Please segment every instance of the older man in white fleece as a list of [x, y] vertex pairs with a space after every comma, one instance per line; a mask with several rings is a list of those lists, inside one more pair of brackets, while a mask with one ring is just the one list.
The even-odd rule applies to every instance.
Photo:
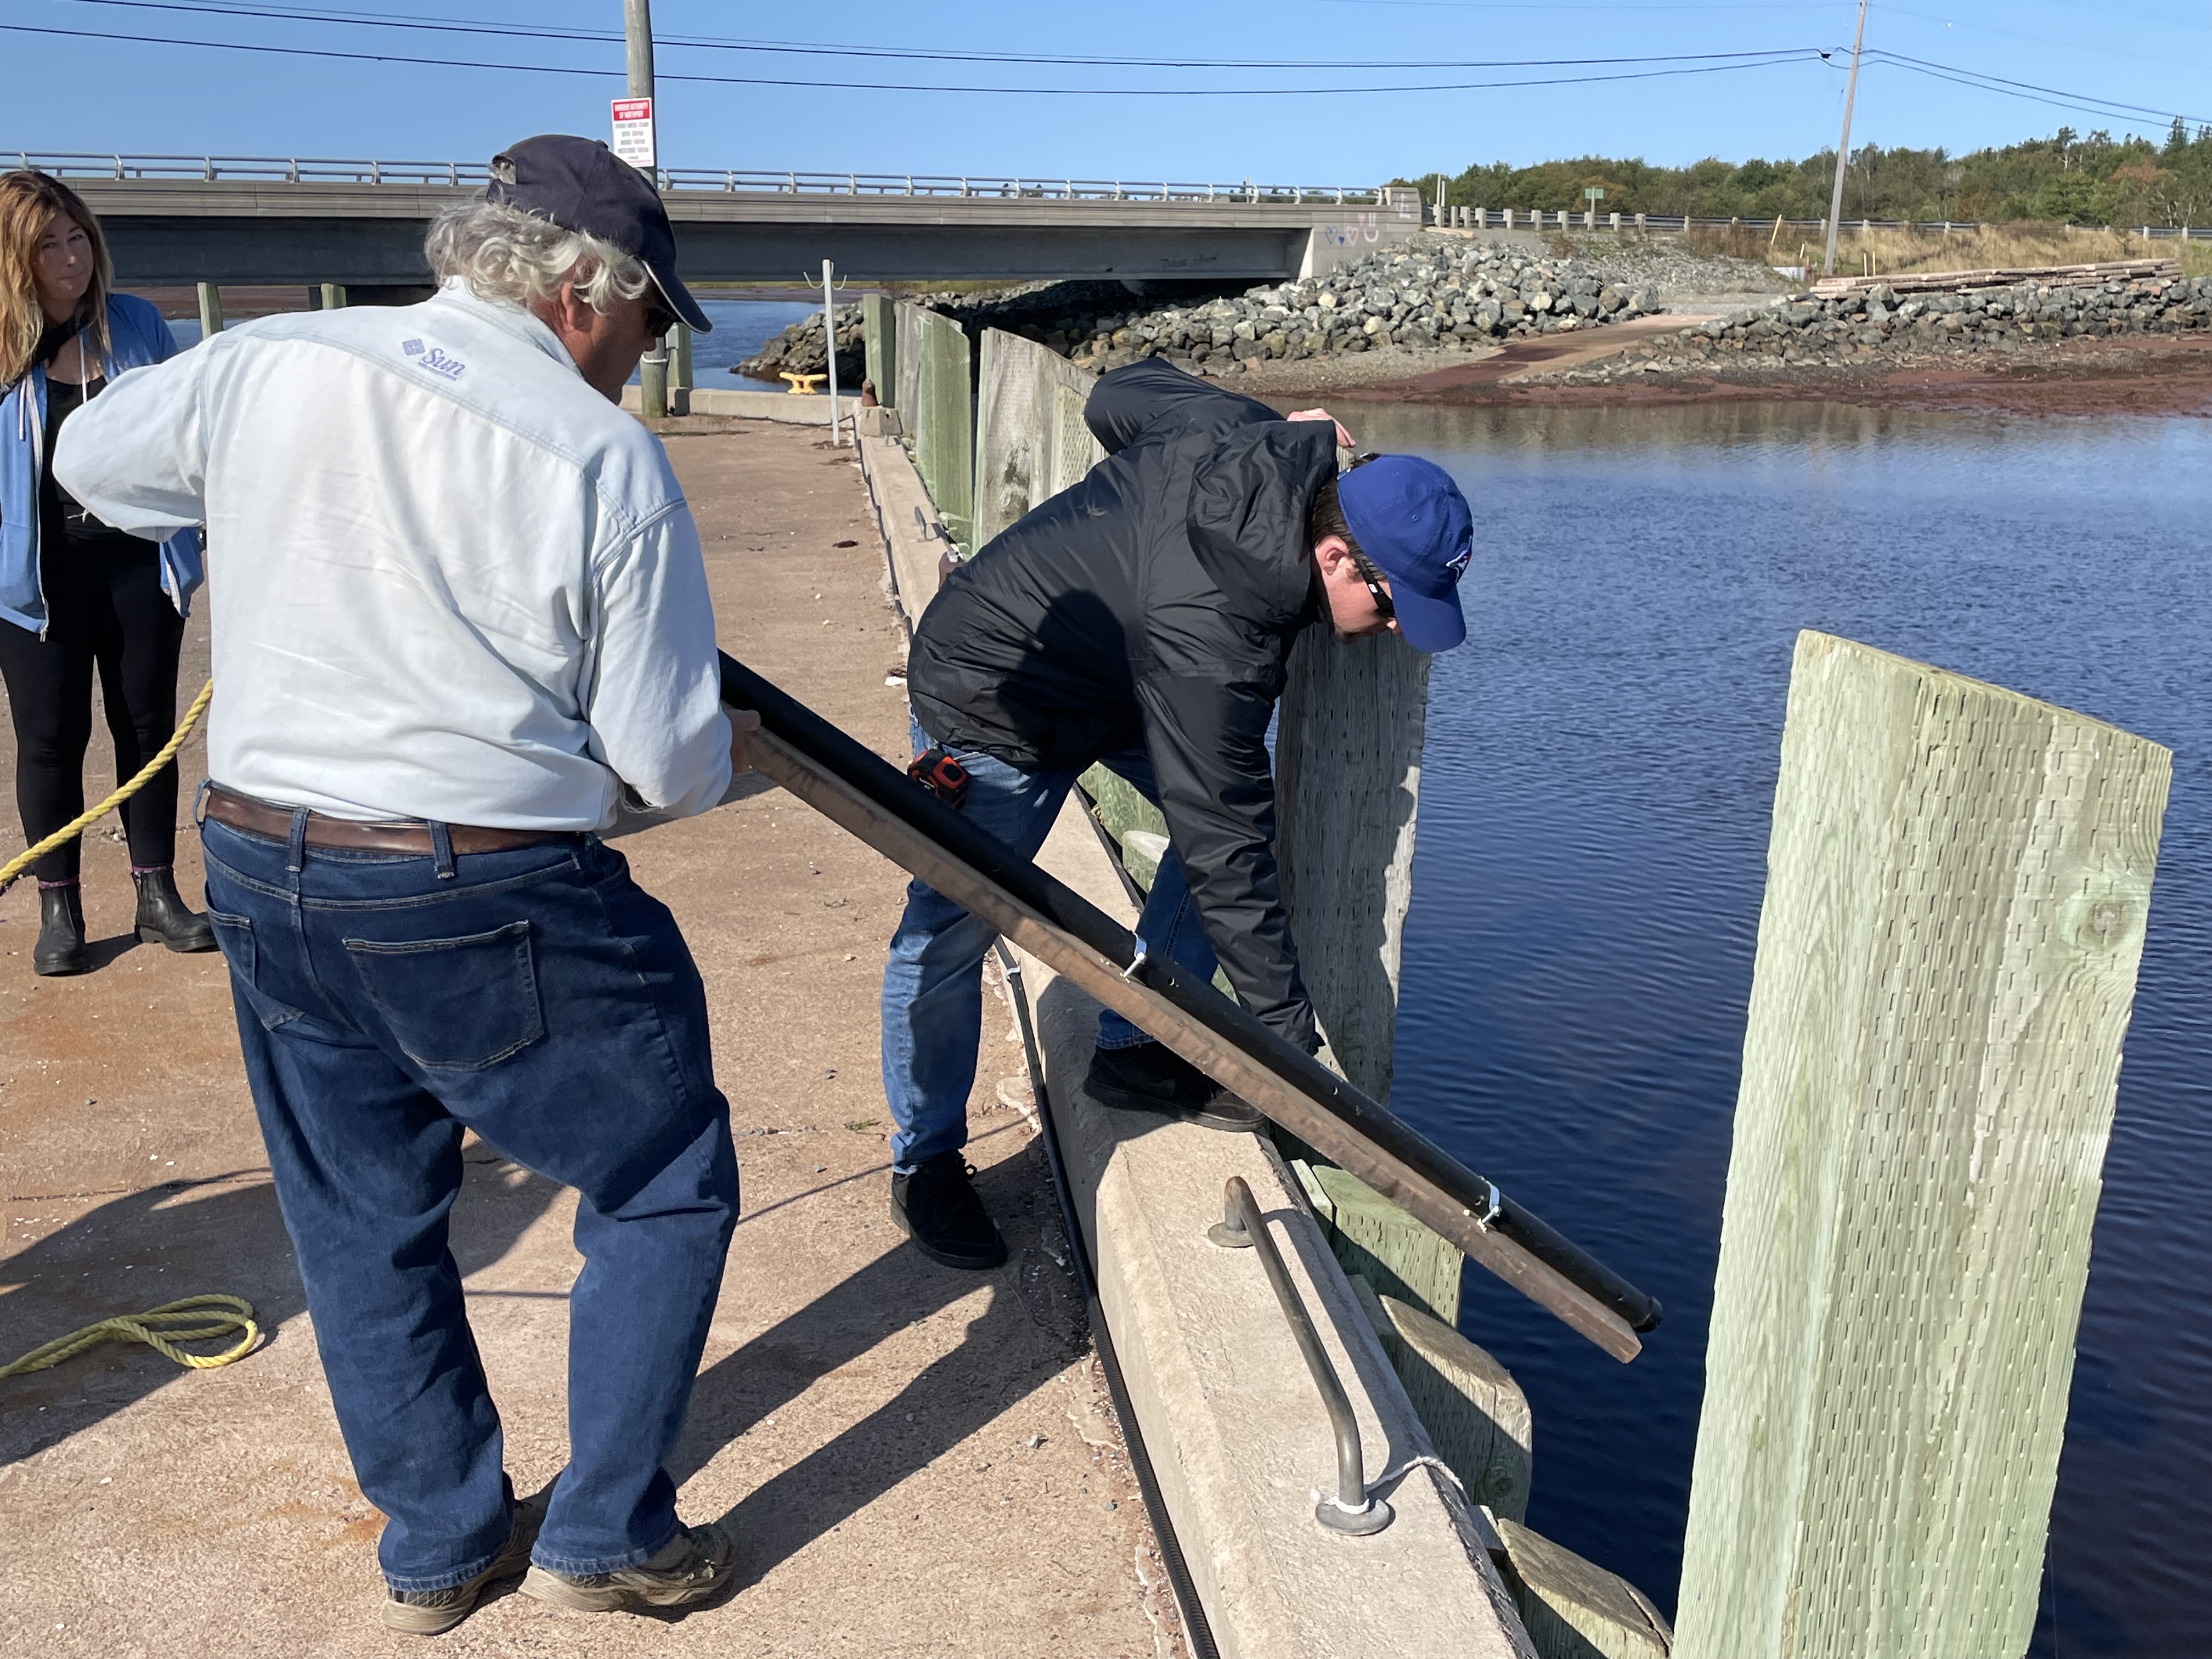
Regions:
[[[673, 920], [599, 838], [622, 805], [676, 817], [716, 803], [743, 751], [720, 706], [714, 623], [694, 523], [658, 441], [613, 404], [647, 344], [678, 319], [709, 326], [675, 273], [673, 237], [652, 185], [595, 142], [531, 138], [495, 159], [488, 198], [449, 210], [428, 239], [441, 291], [425, 305], [271, 318], [228, 331], [169, 362], [123, 376], [65, 428], [55, 472], [102, 520], [143, 535], [204, 523], [213, 546], [213, 704], [203, 824], [210, 918], [230, 967], [246, 1066], [339, 1419], [364, 1494], [390, 1517], [380, 1542], [387, 1626], [427, 1635], [457, 1625], [492, 1580], [531, 1567], [525, 1592], [580, 1610], [693, 1604], [727, 1585], [732, 1545], [718, 1526], [683, 1527], [663, 1461], [683, 1421], [738, 1206], [726, 1103], [713, 1079], [702, 984]], [[569, 1298], [569, 1460], [543, 1514], [517, 1507], [447, 1234], [465, 1127], [580, 1194], [574, 1237], [586, 1261]]]

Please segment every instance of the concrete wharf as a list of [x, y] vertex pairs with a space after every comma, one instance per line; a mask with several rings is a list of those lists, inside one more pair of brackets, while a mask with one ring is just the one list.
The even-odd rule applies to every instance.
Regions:
[[[745, 1201], [678, 1468], [687, 1516], [726, 1519], [738, 1543], [742, 1586], [734, 1601], [674, 1623], [564, 1613], [504, 1590], [438, 1644], [439, 1653], [1174, 1656], [1182, 1640], [1151, 1530], [1085, 1330], [1083, 1304], [1035, 1132], [995, 1088], [1023, 1066], [1018, 1047], [981, 1071], [969, 1152], [1013, 1259], [990, 1276], [941, 1269], [905, 1247], [889, 1215], [875, 1012], [882, 949], [901, 903], [903, 874], [781, 793], [769, 791], [621, 843], [645, 885], [674, 908], [708, 981], [720, 1079], [732, 1103]], [[37, 901], [27, 884], [0, 902], [0, 1347], [8, 1357], [93, 1320], [207, 1290], [246, 1296], [273, 1335], [264, 1350], [226, 1370], [186, 1372], [144, 1347], [111, 1346], [0, 1388], [0, 1650], [118, 1659], [196, 1651], [284, 1656], [422, 1652], [377, 1623], [376, 1516], [351, 1484], [241, 1074], [222, 963], [130, 944], [125, 852], [95, 830], [86, 848], [86, 902], [100, 968], [76, 980], [33, 980], [27, 962]], [[747, 421], [737, 430], [668, 441], [699, 521], [724, 644], [888, 756], [904, 752], [902, 696], [884, 682], [901, 648], [880, 592], [882, 556], [860, 475], [817, 428]], [[568, 1195], [473, 1143], [455, 1239], [520, 1491], [541, 1486], [562, 1461]], [[184, 678], [195, 685], [207, 665], [204, 620], [189, 632]], [[180, 878], [198, 890], [197, 842], [184, 836]]]

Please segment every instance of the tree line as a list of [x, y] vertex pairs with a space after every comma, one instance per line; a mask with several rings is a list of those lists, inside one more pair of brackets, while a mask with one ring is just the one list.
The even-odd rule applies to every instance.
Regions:
[[[2055, 135], [1955, 156], [1945, 149], [1867, 145], [1851, 152], [1845, 174], [1842, 217], [1923, 221], [2044, 222], [2113, 226], [2212, 224], [2212, 124], [2191, 131], [2178, 118], [2164, 141], [2060, 127]], [[1824, 217], [1828, 210], [1836, 152], [1829, 149], [1799, 160], [1727, 161], [1711, 157], [1677, 168], [1634, 160], [1586, 156], [1516, 167], [1504, 161], [1473, 166], [1444, 180], [1448, 204], [1501, 209], [1583, 210], [1587, 189], [1602, 190], [1598, 210], [1753, 219]], [[1439, 173], [1393, 181], [1419, 185], [1426, 201], [1435, 201]]]

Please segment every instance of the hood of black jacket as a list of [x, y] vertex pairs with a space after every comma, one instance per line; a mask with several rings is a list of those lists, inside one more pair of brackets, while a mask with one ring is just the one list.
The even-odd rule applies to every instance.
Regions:
[[1240, 427], [1218, 438], [1194, 471], [1187, 513], [1187, 531], [1192, 551], [1239, 614], [1270, 630], [1285, 629], [1305, 619], [1317, 599], [1307, 525], [1315, 495], [1335, 471], [1334, 422], [1315, 421]]

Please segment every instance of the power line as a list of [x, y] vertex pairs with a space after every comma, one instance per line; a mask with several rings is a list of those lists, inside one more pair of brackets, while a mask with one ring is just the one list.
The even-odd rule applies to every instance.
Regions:
[[[1302, 98], [1328, 96], [1466, 91], [1623, 82], [1769, 67], [1819, 60], [1818, 49], [1797, 47], [1744, 60], [1592, 75], [1551, 76], [1489, 82], [1352, 87], [1255, 88], [1099, 88], [959, 86], [660, 73], [658, 81], [823, 90], [939, 93], [977, 95], [1136, 98], [1153, 97]], [[197, 40], [0, 23], [0, 32], [338, 60], [606, 78], [622, 76], [618, 70], [430, 58], [413, 55]]]
[[2194, 125], [2206, 125], [2211, 118], [2180, 112], [2130, 105], [2084, 94], [2004, 78], [1964, 68], [1908, 57], [1886, 49], [1869, 49], [1867, 57], [1920, 74], [1990, 92], [2106, 118], [2144, 118], [2166, 122], [2179, 118]]
[[[1635, 65], [1753, 60], [1800, 52], [1810, 48], [1782, 48], [1757, 51], [1548, 59], [1462, 60], [1316, 60], [1115, 58], [1087, 55], [952, 52], [908, 47], [873, 48], [655, 33], [658, 46], [821, 57], [977, 64], [1161, 69], [1237, 69], [1310, 70], [1456, 70]], [[72, 0], [78, 3], [140, 9], [502, 37], [600, 43], [623, 40], [619, 31], [541, 27], [488, 21], [375, 15], [313, 8], [209, 3], [202, 0]]]

